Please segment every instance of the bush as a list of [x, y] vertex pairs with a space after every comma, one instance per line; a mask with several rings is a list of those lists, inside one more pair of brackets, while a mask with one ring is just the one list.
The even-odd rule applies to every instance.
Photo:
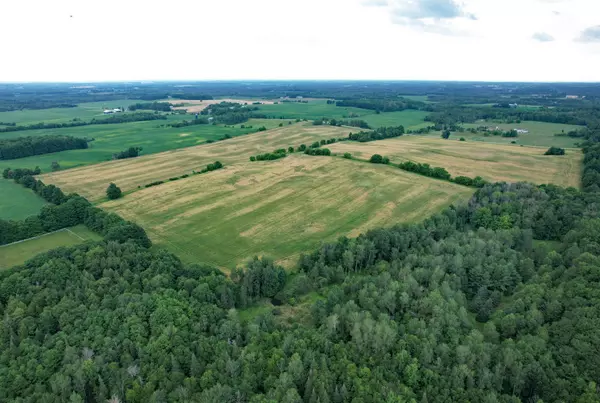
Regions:
[[375, 155], [372, 155], [369, 161], [369, 162], [373, 163], [380, 164], [384, 163], [384, 157], [378, 154], [373, 154]]
[[462, 137], [458, 140], [461, 141], [466, 141], [464, 137]]
[[350, 159], [352, 159], [352, 154], [347, 152], [345, 154], [344, 152], [343, 158]]
[[112, 200], [120, 198], [122, 196], [122, 192], [120, 188], [118, 187], [113, 183], [111, 183], [108, 187], [106, 191], [106, 193], [109, 199]]
[[546, 151], [544, 155], [565, 155], [565, 149], [552, 146]]

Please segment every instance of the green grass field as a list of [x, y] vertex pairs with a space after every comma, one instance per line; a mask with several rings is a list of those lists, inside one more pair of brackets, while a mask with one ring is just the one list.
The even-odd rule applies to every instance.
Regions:
[[[241, 129], [241, 125], [226, 127], [219, 125], [199, 125], [180, 128], [162, 127], [167, 121], [134, 122], [130, 123], [105, 125], [93, 125], [81, 127], [4, 133], [0, 133], [0, 138], [57, 134], [94, 138], [88, 149], [78, 150], [69, 150], [55, 153], [10, 160], [0, 160], [0, 171], [6, 167], [17, 168], [33, 168], [38, 165], [44, 172], [50, 172], [50, 166], [53, 161], [57, 161], [62, 169], [93, 164], [111, 160], [112, 154], [133, 146], [143, 146], [143, 155], [198, 145], [208, 140], [216, 140], [226, 135], [234, 137], [255, 132], [261, 126], [272, 128], [276, 127], [281, 123], [287, 125], [289, 120], [265, 119], [252, 119], [243, 125], [253, 127]], [[170, 115], [168, 121], [173, 121], [192, 118], [189, 116], [178, 116]]]
[[57, 247], [77, 245], [88, 240], [102, 240], [101, 236], [91, 231], [83, 225], [79, 225], [74, 227], [20, 242], [4, 246], [0, 246], [0, 269], [6, 269], [23, 263], [40, 253], [46, 252]]
[[11, 180], [0, 179], [0, 219], [9, 220], [21, 220], [33, 215], [38, 214], [41, 208], [47, 204], [45, 201], [31, 190], [15, 183]]
[[406, 111], [388, 112], [377, 114], [373, 114], [361, 117], [364, 120], [373, 128], [388, 126], [394, 126], [403, 125], [406, 129], [419, 128], [432, 123], [427, 123], [423, 120], [430, 113], [416, 110], [404, 110]]
[[287, 267], [293, 265], [301, 252], [314, 249], [321, 242], [332, 241], [343, 235], [354, 237], [371, 228], [421, 220], [459, 200], [467, 200], [473, 193], [473, 189], [412, 174], [392, 167], [370, 164], [330, 157], [310, 157], [299, 153], [280, 160], [265, 162], [245, 162], [225, 167], [221, 170], [137, 191], [121, 199], [103, 203], [99, 206], [141, 224], [156, 244], [166, 247], [187, 262], [203, 262], [217, 265], [226, 271], [256, 255], [271, 256]]
[[312, 120], [325, 117], [338, 119], [349, 118], [352, 116], [359, 117], [375, 113], [373, 111], [359, 108], [347, 107], [349, 108], [339, 107], [333, 104], [327, 104], [326, 100], [311, 100], [307, 103], [287, 102], [277, 104], [263, 105], [259, 105], [259, 109], [256, 113], [263, 113], [270, 117], [276, 118], [297, 119], [295, 118]]
[[0, 121], [5, 122], [13, 122], [19, 125], [24, 125], [42, 122], [51, 123], [65, 122], [77, 118], [84, 120], [90, 120], [93, 118], [100, 118], [104, 117], [103, 110], [107, 108], [127, 108], [129, 105], [146, 101], [134, 100], [118, 100], [114, 101], [107, 101], [84, 103], [72, 108], [55, 108], [35, 110], [27, 110], [29, 109], [14, 111], [0, 112]]
[[[557, 136], [554, 134], [559, 133], [563, 130], [566, 132], [583, 128], [580, 126], [568, 125], [552, 123], [525, 121], [521, 123], [510, 124], [487, 122], [481, 122], [462, 125], [466, 128], [476, 128], [479, 126], [497, 126], [504, 131], [518, 128], [530, 130], [528, 134], [521, 134], [516, 138], [506, 138], [499, 136], [485, 136], [481, 133], [473, 134], [467, 132], [461, 133], [456, 132], [451, 135], [457, 138], [463, 137], [468, 141], [477, 141], [502, 144], [509, 144], [513, 141], [520, 145], [546, 147], [555, 146], [565, 148], [577, 148], [576, 143], [581, 143], [583, 139]], [[440, 132], [433, 132], [423, 136], [436, 137], [440, 137]]]

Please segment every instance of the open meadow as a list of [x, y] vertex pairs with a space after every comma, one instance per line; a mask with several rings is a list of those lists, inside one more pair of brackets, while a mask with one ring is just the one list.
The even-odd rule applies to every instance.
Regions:
[[347, 137], [350, 130], [348, 128], [327, 126], [314, 126], [309, 123], [299, 123], [235, 138], [219, 142], [129, 159], [114, 161], [42, 175], [41, 178], [45, 183], [57, 185], [66, 192], [77, 192], [91, 200], [96, 201], [105, 197], [105, 190], [110, 182], [114, 182], [125, 192], [152, 182], [200, 170], [208, 164], [218, 160], [225, 165], [248, 161], [250, 156], [292, 146], [296, 147], [303, 143], [309, 145], [314, 141], [323, 139]]
[[79, 225], [74, 227], [63, 229], [58, 231], [8, 245], [0, 246], [0, 269], [6, 269], [24, 263], [29, 259], [41, 253], [60, 247], [73, 246], [84, 242], [88, 240], [102, 240], [101, 236], [91, 231], [83, 225]]
[[[582, 129], [582, 126], [560, 124], [556, 123], [537, 122], [527, 121], [512, 124], [481, 121], [473, 124], [462, 124], [466, 128], [476, 128], [480, 126], [497, 127], [501, 130], [506, 131], [517, 129], [524, 129], [529, 131], [529, 133], [521, 134], [516, 138], [511, 138], [491, 135], [486, 136], [482, 133], [473, 134], [468, 132], [461, 133], [455, 132], [451, 135], [458, 138], [463, 137], [467, 140], [504, 144], [509, 144], [513, 141], [520, 145], [547, 147], [553, 146], [565, 148], [570, 148], [577, 147], [577, 143], [581, 143], [582, 139], [568, 137], [566, 136], [554, 136], [564, 131], [565, 133], [574, 130]], [[441, 133], [437, 132], [430, 135], [438, 137]]]
[[112, 160], [112, 155], [130, 147], [143, 147], [142, 155], [183, 148], [221, 139], [226, 135], [234, 137], [256, 132], [259, 127], [263, 126], [268, 129], [278, 127], [280, 123], [287, 125], [290, 120], [266, 119], [251, 119], [242, 125], [229, 126], [219, 125], [195, 125], [179, 128], [167, 127], [166, 124], [187, 119], [193, 119], [188, 115], [170, 115], [167, 120], [162, 120], [103, 125], [93, 125], [69, 128], [34, 130], [4, 133], [0, 133], [0, 139], [26, 136], [67, 135], [77, 137], [94, 138], [87, 149], [70, 150], [10, 160], [0, 160], [0, 170], [7, 167], [14, 168], [33, 168], [38, 165], [44, 172], [50, 172], [51, 163], [55, 161], [59, 163], [62, 169], [88, 165]]
[[41, 208], [48, 203], [40, 197], [31, 190], [26, 188], [19, 184], [14, 183], [12, 180], [0, 179], [0, 219], [7, 220], [21, 220], [33, 215], [38, 214]]
[[509, 182], [526, 181], [539, 184], [552, 183], [563, 186], [580, 187], [581, 169], [583, 154], [579, 149], [568, 149], [566, 156], [544, 156], [546, 148], [532, 147], [525, 147], [468, 141], [448, 140], [409, 135], [401, 137], [366, 143], [350, 142], [337, 143], [328, 146], [332, 152], [342, 154], [347, 152], [358, 158], [368, 159], [374, 154], [386, 155], [394, 163], [409, 161], [424, 163], [445, 168], [454, 176], [481, 177], [489, 181], [505, 181]]
[[403, 110], [405, 111], [391, 112], [385, 112], [377, 114], [375, 113], [361, 117], [362, 120], [364, 120], [373, 128], [389, 126], [397, 126], [401, 125], [405, 127], [405, 129], [415, 129], [431, 125], [431, 122], [425, 122], [424, 119], [430, 113], [416, 110]]
[[361, 118], [364, 116], [376, 113], [372, 110], [350, 107], [339, 107], [334, 104], [327, 104], [327, 100], [323, 99], [313, 99], [306, 102], [281, 102], [274, 104], [256, 105], [259, 109], [256, 113], [265, 114], [270, 118], [301, 119], [317, 120], [324, 117], [329, 118], [341, 119], [354, 118]]
[[328, 157], [312, 157], [301, 154], [295, 154], [281, 160], [264, 162], [246, 162], [225, 167], [224, 169], [137, 191], [121, 199], [102, 203], [101, 207], [134, 221], [144, 227], [154, 242], [172, 251], [188, 262], [203, 262], [215, 264], [226, 270], [256, 255], [267, 255], [278, 259], [282, 264], [290, 266], [301, 252], [314, 249], [321, 242], [334, 240], [341, 235], [356, 236], [370, 228], [420, 220], [459, 200], [467, 200], [473, 193], [473, 189], [408, 173], [388, 166], [368, 164]]

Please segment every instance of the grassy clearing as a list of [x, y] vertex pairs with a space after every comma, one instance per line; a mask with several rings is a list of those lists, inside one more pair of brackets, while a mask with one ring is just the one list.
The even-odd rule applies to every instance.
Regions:
[[347, 142], [334, 144], [328, 147], [334, 152], [339, 153], [348, 152], [359, 158], [368, 159], [374, 154], [386, 155], [393, 162], [413, 161], [446, 168], [453, 176], [480, 176], [489, 181], [505, 181], [509, 182], [526, 181], [542, 184], [553, 183], [558, 185], [579, 187], [583, 154], [580, 150], [574, 149], [568, 150], [566, 156], [544, 156], [545, 148], [531, 147], [522, 147], [515, 145], [487, 144], [479, 142], [451, 140], [418, 136], [403, 136], [403, 137], [367, 143]]
[[359, 117], [374, 114], [374, 111], [359, 108], [347, 107], [349, 108], [339, 107], [333, 104], [327, 104], [327, 100], [310, 100], [306, 103], [289, 102], [267, 105], [258, 105], [259, 109], [257, 112], [265, 114], [270, 117], [277, 118], [307, 119], [312, 120], [324, 117], [340, 119], [342, 118]]
[[33, 215], [37, 215], [42, 207], [47, 204], [45, 201], [31, 190], [27, 189], [20, 185], [15, 183], [11, 180], [0, 179], [0, 219], [9, 220], [21, 220]]
[[144, 155], [193, 146], [203, 143], [209, 140], [217, 140], [226, 135], [234, 137], [256, 132], [261, 125], [269, 129], [276, 127], [281, 123], [287, 125], [290, 120], [264, 119], [252, 119], [244, 124], [245, 128], [240, 125], [225, 127], [221, 125], [199, 125], [180, 128], [160, 127], [171, 121], [178, 121], [184, 119], [193, 119], [188, 115], [184, 116], [170, 116], [168, 121], [137, 122], [109, 125], [95, 125], [71, 128], [25, 131], [21, 132], [1, 133], [0, 138], [57, 134], [91, 138], [95, 138], [88, 149], [63, 151], [61, 152], [11, 160], [0, 160], [0, 170], [7, 167], [16, 168], [32, 168], [39, 165], [43, 172], [50, 172], [50, 166], [53, 161], [58, 161], [62, 169], [94, 164], [100, 162], [111, 161], [113, 153], [121, 151], [131, 146], [142, 146]]
[[430, 113], [426, 112], [413, 110], [406, 110], [404, 111], [379, 113], [361, 117], [373, 128], [388, 126], [395, 126], [402, 125], [407, 129], [417, 128], [429, 125], [432, 123], [427, 123], [423, 120]]
[[[464, 124], [464, 128], [476, 128], [479, 126], [496, 126], [505, 131], [518, 128], [529, 130], [528, 134], [521, 134], [516, 138], [504, 138], [500, 136], [484, 136], [483, 134], [459, 133], [452, 133], [457, 138], [463, 137], [467, 140], [502, 144], [511, 144], [511, 141], [515, 141], [519, 145], [547, 147], [554, 146], [565, 148], [570, 148], [577, 147], [576, 143], [582, 142], [582, 139], [571, 138], [569, 137], [555, 136], [555, 134], [569, 131], [584, 128], [580, 126], [551, 123], [526, 121], [519, 123], [511, 124], [488, 122], [483, 121], [472, 124]], [[439, 132], [432, 133], [428, 136], [439, 137]]]
[[193, 170], [199, 170], [208, 164], [218, 160], [226, 165], [248, 161], [250, 156], [279, 148], [309, 144], [316, 140], [347, 136], [350, 129], [327, 126], [317, 126], [307, 123], [288, 125], [286, 120], [286, 125], [280, 128], [214, 143], [130, 159], [115, 161], [43, 175], [41, 179], [46, 183], [54, 183], [66, 192], [76, 192], [90, 199], [96, 201], [105, 197], [105, 190], [110, 182], [114, 182], [125, 192], [158, 180], [165, 180], [171, 177], [189, 173]]
[[91, 231], [83, 225], [79, 225], [74, 227], [56, 232], [9, 245], [4, 246], [0, 246], [0, 269], [6, 269], [23, 263], [40, 253], [46, 252], [57, 247], [77, 245], [88, 240], [102, 240], [101, 236]]
[[314, 157], [297, 154], [281, 160], [268, 162], [244, 163], [228, 166], [221, 170], [138, 191], [121, 199], [104, 203], [100, 207], [113, 211], [142, 225], [154, 241], [177, 254], [185, 261], [210, 263], [227, 270], [255, 255], [269, 255], [288, 267], [292, 265], [300, 252], [314, 249], [320, 242], [333, 240], [342, 235], [355, 236], [371, 228], [397, 223], [418, 221], [459, 200], [466, 200], [474, 193], [472, 189], [415, 175], [390, 167], [359, 163], [339, 158]]

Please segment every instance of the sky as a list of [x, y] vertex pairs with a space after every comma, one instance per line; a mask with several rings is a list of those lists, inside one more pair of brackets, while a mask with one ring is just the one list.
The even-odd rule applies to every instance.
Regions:
[[600, 81], [600, 0], [179, 0], [175, 1], [129, 0], [1, 0], [0, 4], [2, 49], [0, 81], [56, 81], [75, 82], [141, 80], [222, 80], [341, 79], [509, 81]]

